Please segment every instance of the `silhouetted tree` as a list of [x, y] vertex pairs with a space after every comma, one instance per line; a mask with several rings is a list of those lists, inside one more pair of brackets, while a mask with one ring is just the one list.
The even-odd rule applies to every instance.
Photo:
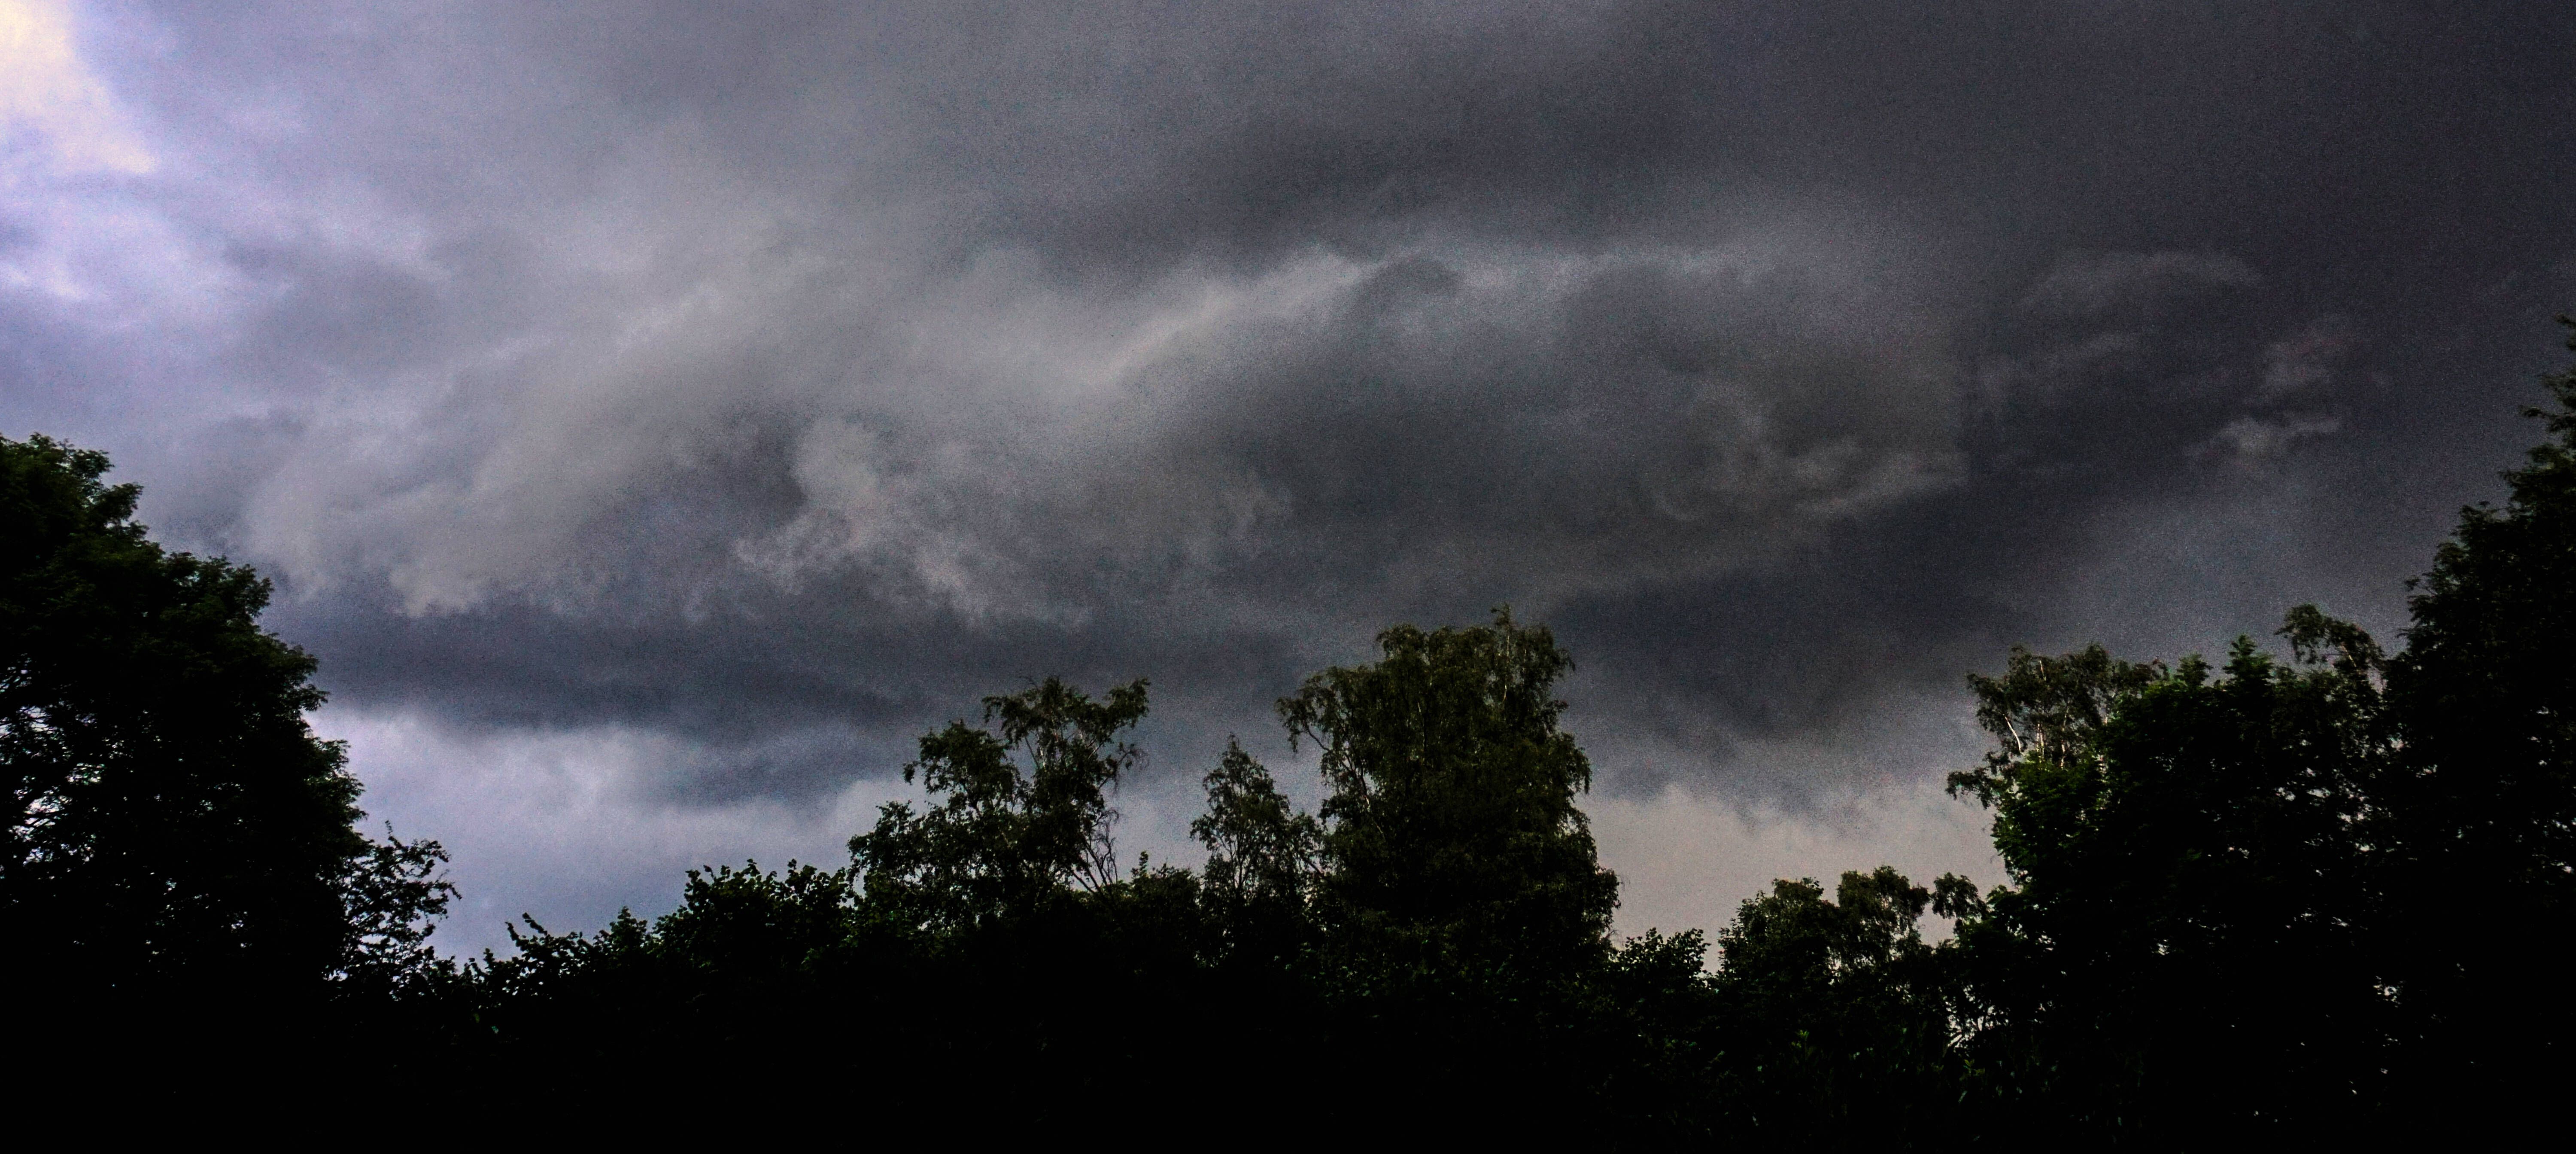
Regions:
[[2412, 1045], [2402, 1065], [2410, 1112], [2449, 1120], [2524, 1116], [2559, 1094], [2576, 1070], [2576, 1011], [2565, 994], [2564, 962], [2576, 948], [2576, 660], [2576, 426], [2576, 366], [2544, 378], [2552, 404], [2528, 410], [2549, 432], [2522, 468], [2503, 474], [2511, 489], [2504, 507], [2471, 506], [2414, 589], [2406, 648], [2388, 662], [2388, 695], [2397, 752], [2373, 792], [2378, 803], [2366, 835], [2384, 850], [2375, 882], [2387, 905], [2369, 948], [2395, 959], [2393, 979]]
[[1573, 666], [1543, 626], [1523, 627], [1499, 610], [1492, 625], [1427, 632], [1401, 625], [1379, 635], [1380, 661], [1318, 672], [1279, 707], [1292, 736], [1315, 742], [1330, 793], [1323, 806], [1325, 875], [1320, 896], [1333, 931], [1347, 948], [1445, 960], [1462, 974], [1577, 971], [1605, 954], [1617, 879], [1600, 865], [1578, 797], [1591, 784], [1588, 760], [1558, 722], [1565, 703], [1553, 697], [1554, 682]]
[[1997, 1108], [1988, 1130], [2049, 1128], [2172, 1146], [2268, 1126], [2309, 1140], [2336, 1130], [2381, 1136], [2409, 1127], [2453, 1134], [2533, 1123], [2571, 1070], [2571, 1012], [2557, 987], [2576, 895], [2576, 676], [2566, 659], [2576, 632], [2576, 368], [2550, 376], [2549, 438], [2514, 472], [2504, 508], [2470, 507], [2411, 598], [2406, 649], [2390, 657], [2362, 630], [2301, 606], [2284, 621], [2293, 660], [2283, 664], [2240, 639], [2222, 670], [2192, 658], [2174, 668], [2118, 662], [2096, 648], [2055, 660], [2016, 652], [2005, 677], [1971, 679], [1998, 751], [1951, 785], [1996, 809], [1995, 841], [2014, 883], [1982, 898], [1948, 878], [1936, 903], [1961, 916], [1965, 1027]]
[[2377, 1098], [2390, 1008], [2360, 930], [2370, 915], [2360, 823], [2370, 809], [2366, 789], [2385, 750], [2376, 645], [2357, 629], [2302, 606], [2283, 627], [2298, 660], [2283, 665], [2240, 638], [2220, 671], [2193, 656], [2171, 669], [2109, 661], [2096, 649], [2052, 661], [2017, 652], [2005, 678], [1975, 680], [1981, 716], [2004, 750], [1952, 783], [1995, 807], [1995, 841], [2014, 883], [1976, 902], [1950, 884], [1944, 903], [1962, 913], [1978, 1052], [2022, 1122], [2172, 1145], [2281, 1125], [2310, 1136]]
[[1327, 787], [1317, 910], [1324, 942], [1319, 976], [1351, 1031], [1344, 1044], [1382, 1071], [1367, 1087], [1402, 1086], [1420, 1109], [1507, 1111], [1479, 1122], [1504, 1127], [1552, 1124], [1570, 1117], [1584, 1072], [1563, 1067], [1581, 1030], [1588, 982], [1610, 963], [1609, 918], [1616, 901], [1616, 878], [1600, 866], [1578, 795], [1590, 785], [1590, 764], [1558, 722], [1564, 706], [1552, 689], [1572, 664], [1544, 627], [1523, 627], [1498, 610], [1491, 625], [1426, 632], [1402, 625], [1380, 633], [1378, 662], [1318, 672], [1278, 707], [1293, 738], [1314, 741]]
[[1209, 852], [1202, 873], [1202, 892], [1221, 953], [1229, 960], [1276, 969], [1293, 964], [1308, 935], [1310, 900], [1320, 869], [1321, 827], [1313, 816], [1297, 812], [1264, 768], [1231, 739], [1218, 767], [1204, 778], [1208, 809], [1191, 823], [1191, 833]]
[[1954, 1045], [1947, 959], [1924, 941], [1917, 925], [1932, 896], [1887, 865], [1868, 873], [1844, 873], [1831, 900], [1812, 879], [1775, 881], [1772, 893], [1747, 899], [1718, 940], [1724, 963], [1713, 984], [1717, 1027], [1713, 1121], [1726, 1131], [1788, 1148], [1918, 1148], [1951, 1142], [1964, 1069]]
[[904, 770], [930, 792], [927, 809], [900, 802], [885, 806], [874, 829], [850, 841], [863, 915], [916, 935], [932, 967], [919, 982], [946, 1017], [915, 1071], [940, 1087], [1008, 1071], [990, 1089], [1019, 1118], [1077, 1116], [1102, 1085], [1122, 1077], [1156, 1047], [1197, 1032], [1226, 1009], [1203, 981], [1202, 961], [1211, 949], [1196, 874], [1142, 861], [1122, 877], [1110, 838], [1117, 816], [1108, 799], [1140, 754], [1118, 736], [1147, 714], [1147, 682], [1115, 687], [1098, 700], [1051, 677], [1022, 692], [986, 698], [984, 728], [957, 722], [922, 738], [919, 758]]
[[353, 828], [359, 785], [345, 770], [340, 746], [316, 738], [304, 718], [324, 697], [310, 682], [314, 660], [257, 626], [271, 586], [246, 567], [161, 549], [133, 519], [138, 488], [104, 483], [108, 458], [36, 435], [23, 442], [0, 438], [0, 759], [12, 796], [0, 859], [0, 927], [12, 989], [48, 991], [39, 1010], [72, 1015], [88, 1033], [113, 1014], [167, 1031], [199, 1018], [283, 1022], [327, 996], [331, 982], [382, 993], [431, 963], [421, 944], [450, 891], [435, 871], [444, 856], [435, 842], [371, 842]]
[[921, 739], [919, 757], [902, 770], [905, 781], [919, 780], [938, 800], [923, 812], [901, 801], [884, 806], [874, 831], [854, 837], [849, 845], [869, 902], [897, 918], [936, 931], [966, 928], [1034, 908], [1071, 889], [1097, 890], [1117, 879], [1109, 791], [1139, 754], [1116, 737], [1147, 713], [1147, 682], [1117, 687], [1099, 702], [1053, 677], [1025, 691], [985, 698], [986, 729], [958, 721]]

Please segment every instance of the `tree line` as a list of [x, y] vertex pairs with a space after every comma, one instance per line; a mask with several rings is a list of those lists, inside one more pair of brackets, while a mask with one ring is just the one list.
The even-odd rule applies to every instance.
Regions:
[[1307, 814], [1236, 744], [1204, 776], [1200, 869], [1117, 859], [1109, 834], [1150, 686], [1035, 683], [923, 737], [904, 773], [924, 797], [885, 806], [840, 864], [691, 870], [676, 910], [581, 933], [522, 922], [508, 951], [458, 959], [427, 945], [452, 896], [438, 843], [366, 835], [342, 748], [312, 734], [314, 660], [257, 626], [270, 589], [251, 569], [154, 545], [104, 456], [41, 437], [0, 441], [0, 738], [14, 803], [0, 862], [0, 950], [25, 1040], [76, 1067], [166, 1055], [158, 1078], [217, 1078], [208, 1055], [253, 1053], [362, 1084], [430, 1076], [462, 1093], [636, 1103], [808, 1102], [914, 1124], [1097, 1133], [1112, 1125], [1243, 1145], [1363, 1120], [1429, 1138], [1579, 1134], [1616, 1146], [1741, 1139], [1783, 1147], [2205, 1146], [2240, 1136], [2361, 1143], [2482, 1133], [2545, 1119], [2571, 1072], [2567, 967], [2576, 860], [2576, 367], [2547, 378], [2546, 432], [2498, 506], [2469, 507], [2413, 588], [2400, 649], [2306, 605], [2288, 611], [2273, 648], [2240, 637], [2220, 660], [2010, 653], [2000, 674], [1968, 678], [1991, 752], [1949, 778], [1952, 794], [1992, 812], [2000, 884], [1877, 869], [1773, 883], [1716, 933], [1613, 935], [1618, 879], [1600, 865], [1580, 802], [1592, 774], [1554, 690], [1573, 662], [1549, 631], [1499, 612], [1483, 626], [1385, 630], [1374, 661], [1317, 672], [1276, 708], [1291, 743], [1318, 754], [1326, 799]]

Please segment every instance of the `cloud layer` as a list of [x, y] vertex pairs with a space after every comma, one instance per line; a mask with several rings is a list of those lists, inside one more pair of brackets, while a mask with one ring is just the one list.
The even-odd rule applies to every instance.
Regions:
[[1823, 4], [749, 5], [0, 4], [0, 429], [53, 432], [114, 452], [165, 537], [253, 562], [282, 582], [275, 627], [316, 652], [380, 814], [461, 845], [469, 891], [577, 920], [667, 899], [674, 861], [828, 851], [887, 789], [910, 735], [1032, 675], [1157, 680], [1156, 760], [1130, 794], [1132, 840], [1178, 854], [1194, 778], [1234, 730], [1280, 757], [1266, 703], [1391, 621], [1466, 622], [1501, 602], [1556, 625], [1582, 660], [1572, 715], [1602, 768], [1605, 845], [1660, 888], [1630, 911], [1724, 911], [1657, 863], [1772, 860], [1728, 845], [1809, 846], [1810, 872], [1975, 852], [1946, 818], [1921, 816], [1924, 781], [1975, 750], [1957, 680], [2015, 643], [2206, 649], [2312, 598], [2382, 629], [2458, 503], [2483, 497], [2526, 433], [2511, 417], [2552, 352], [2545, 317], [2576, 302], [2576, 208], [2551, 179], [2576, 152], [2575, 15], [2552, 3], [2451, 11], [2369, 0], [2256, 10], [2173, 3]]

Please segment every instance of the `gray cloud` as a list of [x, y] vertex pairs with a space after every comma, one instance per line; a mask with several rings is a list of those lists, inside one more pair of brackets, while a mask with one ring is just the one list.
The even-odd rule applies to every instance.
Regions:
[[[0, 422], [113, 450], [165, 535], [257, 563], [284, 583], [275, 625], [314, 650], [384, 812], [479, 846], [467, 880], [573, 916], [609, 895], [650, 904], [671, 861], [740, 843], [811, 853], [884, 790], [911, 734], [1031, 675], [1157, 679], [1156, 762], [1131, 797], [1133, 840], [1177, 853], [1190, 780], [1231, 730], [1271, 743], [1266, 703], [1391, 620], [1470, 621], [1501, 601], [1557, 624], [1584, 664], [1569, 692], [1625, 831], [1874, 813], [1871, 838], [1958, 840], [1911, 817], [1922, 781], [1973, 749], [1956, 681], [2013, 642], [2208, 648], [2311, 597], [2386, 629], [2431, 544], [2528, 434], [2510, 416], [2552, 353], [2545, 316], [2576, 298], [2575, 209], [2541, 177], [2576, 150], [2563, 6], [1882, 4], [704, 5], [166, 5], [5, 0], [63, 46], [0, 71]], [[668, 842], [555, 887], [573, 815]], [[1687, 850], [1639, 842], [1670, 910]]]
[[2094, 316], [2116, 309], [2150, 309], [2164, 298], [2217, 287], [2253, 285], [2260, 279], [2243, 261], [2220, 252], [2159, 252], [2151, 253], [2070, 251], [2060, 255], [2021, 304], [2030, 311]]

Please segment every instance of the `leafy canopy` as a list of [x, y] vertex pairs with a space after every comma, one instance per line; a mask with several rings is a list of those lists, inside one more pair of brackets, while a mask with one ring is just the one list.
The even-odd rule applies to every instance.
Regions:
[[1575, 965], [1605, 949], [1617, 878], [1601, 866], [1578, 796], [1590, 785], [1590, 764], [1559, 720], [1565, 705], [1552, 692], [1573, 664], [1544, 626], [1521, 626], [1499, 609], [1490, 625], [1430, 631], [1399, 625], [1380, 634], [1377, 663], [1320, 671], [1278, 706], [1292, 737], [1315, 743], [1329, 795], [1321, 810], [1324, 914], [1354, 940], [1466, 953], [1486, 964], [1524, 963], [1540, 969]]
[[902, 770], [905, 781], [920, 780], [935, 800], [923, 811], [903, 801], [883, 806], [875, 829], [850, 840], [851, 853], [870, 902], [900, 921], [936, 929], [967, 927], [1038, 908], [1069, 888], [1095, 891], [1117, 880], [1113, 833], [1116, 815], [1108, 800], [1119, 776], [1139, 760], [1138, 750], [1117, 738], [1147, 713], [1147, 681], [1115, 687], [1100, 701], [1053, 677], [1022, 692], [986, 697], [983, 727], [957, 721], [920, 739], [919, 757]]
[[0, 932], [17, 975], [78, 997], [132, 996], [159, 990], [226, 988], [236, 998], [309, 992], [333, 977], [381, 987], [428, 963], [423, 941], [451, 891], [434, 874], [444, 855], [435, 842], [371, 842], [354, 829], [358, 789], [338, 744], [317, 739], [304, 719], [324, 698], [310, 682], [314, 659], [257, 626], [272, 589], [255, 572], [220, 559], [163, 550], [133, 518], [138, 488], [106, 484], [107, 457], [36, 436], [22, 442], [0, 437], [0, 768], [11, 794], [0, 846]]

